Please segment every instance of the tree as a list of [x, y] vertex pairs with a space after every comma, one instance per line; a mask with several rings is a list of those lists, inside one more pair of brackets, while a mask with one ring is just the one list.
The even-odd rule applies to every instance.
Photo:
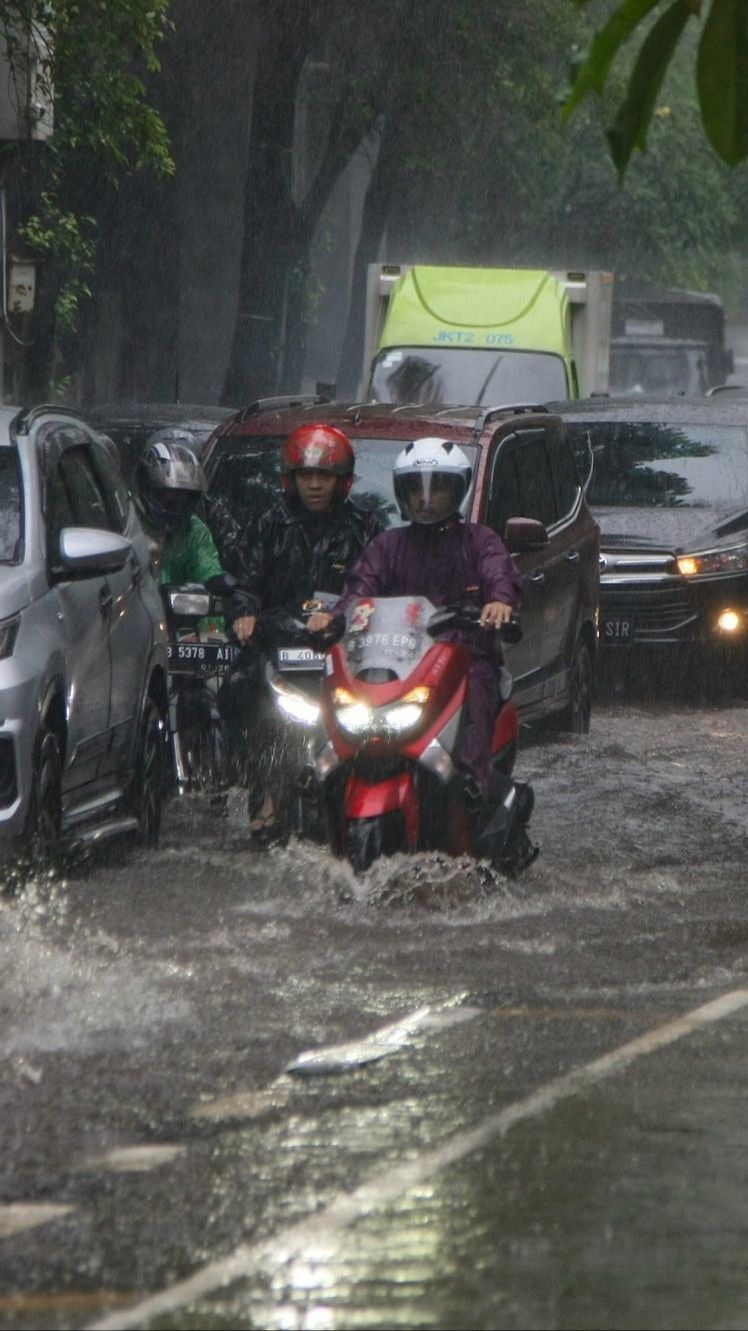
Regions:
[[162, 118], [149, 102], [145, 79], [159, 65], [157, 48], [168, 26], [168, 0], [107, 0], [106, 4], [80, 4], [78, 0], [2, 0], [0, 7], [0, 36], [14, 68], [25, 51], [35, 58], [40, 93], [54, 102], [54, 135], [46, 142], [22, 141], [5, 145], [2, 155], [2, 177], [10, 205], [10, 243], [42, 262], [32, 345], [26, 357], [24, 391], [37, 396], [46, 392], [51, 379], [65, 374], [64, 344], [76, 328], [81, 299], [88, 294], [95, 252], [97, 207], [105, 191], [133, 174], [148, 172], [163, 176], [174, 171]]
[[[748, 0], [621, 0], [599, 30], [578, 70], [564, 113], [567, 118], [589, 92], [601, 93], [623, 46], [634, 33], [647, 29], [628, 79], [625, 94], [607, 131], [611, 155], [622, 179], [635, 149], [644, 149], [664, 77], [691, 21], [702, 21], [696, 63], [696, 88], [704, 129], [713, 149], [731, 167], [748, 157]], [[580, 7], [590, 0], [573, 0]]]

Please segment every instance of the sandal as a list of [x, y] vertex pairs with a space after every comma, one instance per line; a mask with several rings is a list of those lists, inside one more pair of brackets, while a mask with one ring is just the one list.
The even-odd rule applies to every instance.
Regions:
[[259, 846], [266, 847], [280, 842], [283, 838], [281, 827], [274, 812], [254, 818], [250, 823], [249, 831], [251, 840]]

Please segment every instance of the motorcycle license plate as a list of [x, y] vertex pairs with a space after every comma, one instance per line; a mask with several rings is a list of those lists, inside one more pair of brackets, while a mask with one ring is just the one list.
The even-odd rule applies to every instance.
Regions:
[[280, 668], [290, 670], [296, 669], [301, 670], [322, 670], [325, 658], [323, 653], [315, 652], [311, 647], [290, 647], [278, 649], [278, 664]]
[[602, 617], [601, 638], [603, 643], [611, 645], [622, 646], [631, 644], [634, 636], [634, 620], [627, 617]]
[[198, 674], [202, 673], [217, 674], [227, 671], [233, 662], [237, 649], [230, 643], [170, 642], [168, 646], [168, 665], [172, 673], [191, 674]]

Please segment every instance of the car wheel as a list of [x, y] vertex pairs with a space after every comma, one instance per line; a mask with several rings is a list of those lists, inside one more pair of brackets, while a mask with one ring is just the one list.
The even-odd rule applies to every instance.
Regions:
[[28, 845], [35, 857], [44, 862], [50, 859], [59, 845], [61, 822], [62, 761], [58, 737], [52, 729], [44, 729], [39, 737], [37, 754], [34, 762], [27, 832]]
[[145, 847], [155, 847], [159, 841], [165, 761], [164, 723], [158, 707], [153, 698], [146, 699], [142, 722], [140, 745], [135, 771], [133, 806], [138, 823], [135, 840], [138, 845]]
[[559, 729], [579, 734], [589, 733], [592, 705], [593, 671], [590, 649], [584, 639], [579, 637], [576, 642], [569, 673], [570, 698], [567, 705], [557, 718], [556, 723]]

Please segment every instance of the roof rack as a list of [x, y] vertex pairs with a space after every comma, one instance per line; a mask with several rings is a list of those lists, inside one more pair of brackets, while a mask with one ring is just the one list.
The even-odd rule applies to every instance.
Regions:
[[548, 408], [542, 404], [534, 403], [519, 403], [517, 404], [506, 404], [486, 409], [477, 419], [474, 425], [471, 439], [471, 443], [477, 442], [485, 427], [493, 420], [508, 414], [518, 415], [525, 414], [548, 413]]
[[332, 399], [316, 394], [290, 394], [259, 399], [254, 401], [240, 411], [235, 419], [236, 423], [242, 422], [251, 416], [264, 411], [285, 408], [307, 406], [329, 403]]

